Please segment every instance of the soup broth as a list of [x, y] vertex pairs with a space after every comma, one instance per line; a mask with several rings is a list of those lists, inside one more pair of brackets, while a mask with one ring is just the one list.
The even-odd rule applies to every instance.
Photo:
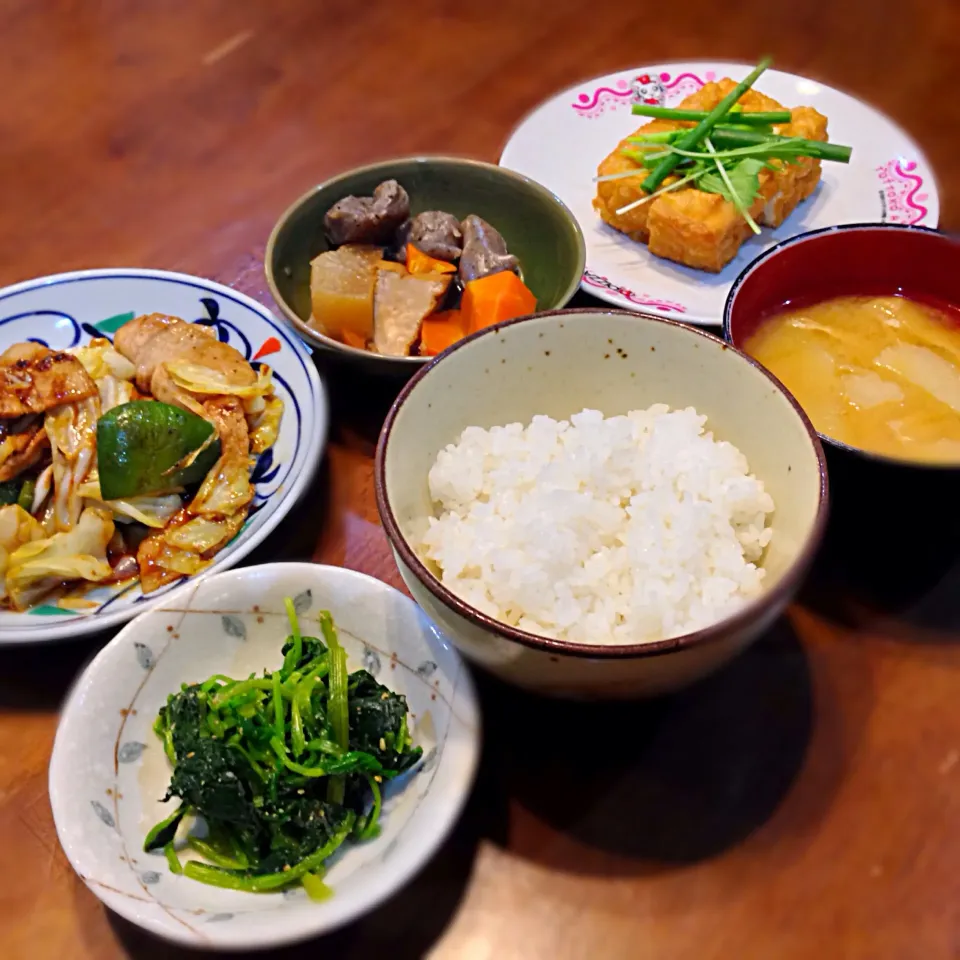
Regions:
[[768, 318], [746, 342], [745, 351], [773, 372], [796, 397], [820, 433], [852, 446], [889, 457], [935, 462], [960, 462], [960, 330], [946, 311], [899, 296], [834, 298], [808, 307], [787, 309]]

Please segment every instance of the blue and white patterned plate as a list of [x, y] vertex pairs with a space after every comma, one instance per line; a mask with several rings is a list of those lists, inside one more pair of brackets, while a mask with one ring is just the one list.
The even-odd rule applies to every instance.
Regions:
[[[58, 837], [70, 862], [92, 892], [118, 914], [160, 936], [188, 945], [222, 949], [263, 948], [324, 933], [372, 909], [411, 879], [437, 849], [457, 819], [470, 790], [480, 751], [479, 708], [469, 672], [450, 642], [410, 599], [386, 584], [351, 570], [305, 563], [277, 563], [238, 569], [191, 582], [177, 598], [169, 598], [128, 625], [101, 651], [76, 684], [63, 709], [50, 764], [49, 791]], [[163, 853], [141, 851], [146, 832], [167, 813], [161, 801], [171, 773], [161, 744], [151, 728], [158, 710], [183, 682], [202, 681], [215, 672], [238, 677], [281, 665], [280, 647], [289, 630], [282, 600], [293, 597], [304, 633], [323, 608], [332, 612], [352, 670], [362, 667], [408, 699], [413, 739], [425, 752], [419, 764], [385, 789], [380, 837], [343, 848], [326, 874], [334, 896], [320, 904], [310, 901], [301, 887], [284, 893], [254, 894], [210, 887], [170, 871]]]
[[[253, 363], [263, 361], [271, 367], [278, 396], [284, 401], [285, 410], [277, 443], [261, 455], [253, 475], [255, 497], [251, 515], [237, 537], [217, 555], [213, 564], [200, 576], [235, 565], [261, 542], [293, 506], [310, 481], [322, 458], [328, 426], [328, 400], [308, 349], [261, 305], [244, 295], [212, 281], [179, 273], [142, 269], [108, 269], [67, 273], [36, 279], [0, 290], [0, 352], [18, 341], [33, 340], [58, 350], [78, 346], [96, 337], [112, 338], [119, 326], [138, 315], [160, 312], [214, 327], [221, 341], [231, 344]], [[123, 623], [153, 603], [183, 591], [188, 584], [180, 580], [144, 597], [138, 585], [99, 588], [85, 595], [92, 605], [84, 611], [68, 610], [54, 604], [43, 604], [23, 613], [0, 611], [0, 645], [77, 637]]]

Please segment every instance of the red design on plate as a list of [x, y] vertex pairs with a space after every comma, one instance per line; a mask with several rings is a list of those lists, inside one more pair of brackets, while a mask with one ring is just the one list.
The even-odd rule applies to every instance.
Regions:
[[685, 313], [687, 308], [679, 303], [643, 293], [639, 294], [625, 287], [619, 286], [603, 276], [588, 270], [583, 274], [583, 282], [589, 286], [595, 287], [620, 296], [631, 304], [637, 306], [658, 309], [664, 312], [679, 313]]
[[916, 161], [907, 161], [902, 158], [895, 158], [876, 168], [876, 173], [880, 183], [881, 219], [885, 222], [890, 222], [911, 225], [922, 222], [927, 216], [928, 208], [922, 204], [928, 199], [928, 194], [918, 192], [922, 189], [924, 181], [917, 171]]
[[714, 70], [707, 70], [703, 78], [690, 72], [683, 72], [673, 78], [669, 72], [654, 73], [646, 72], [637, 75], [629, 82], [623, 77], [618, 78], [612, 86], [601, 86], [590, 92], [581, 92], [571, 107], [582, 117], [594, 119], [609, 111], [613, 112], [635, 103], [661, 105], [676, 103], [702, 87], [705, 82], [713, 81], [717, 75]]
[[258, 351], [254, 354], [253, 359], [257, 360], [264, 356], [281, 351], [281, 345], [279, 341], [276, 337], [269, 337], [261, 346]]

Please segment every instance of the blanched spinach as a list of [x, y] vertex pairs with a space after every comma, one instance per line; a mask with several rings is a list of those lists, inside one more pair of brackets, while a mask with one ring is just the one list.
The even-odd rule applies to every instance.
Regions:
[[[282, 646], [283, 664], [279, 670], [236, 680], [217, 674], [201, 684], [184, 685], [160, 710], [154, 727], [174, 768], [165, 800], [180, 798], [181, 808], [149, 832], [144, 849], [163, 848], [179, 868], [172, 841], [180, 820], [188, 813], [202, 816], [209, 830], [205, 840], [191, 836], [187, 842], [212, 863], [188, 862], [184, 874], [207, 883], [248, 891], [273, 890], [302, 881], [310, 893], [327, 891], [320, 880], [323, 861], [351, 835], [360, 840], [377, 834], [382, 783], [415, 765], [423, 751], [413, 745], [408, 729], [406, 700], [361, 669], [346, 677], [347, 738], [335, 735], [329, 700], [330, 659], [341, 651], [330, 614], [320, 614], [325, 640], [301, 635], [291, 600], [286, 601], [292, 632]], [[329, 789], [336, 780], [343, 790]]]

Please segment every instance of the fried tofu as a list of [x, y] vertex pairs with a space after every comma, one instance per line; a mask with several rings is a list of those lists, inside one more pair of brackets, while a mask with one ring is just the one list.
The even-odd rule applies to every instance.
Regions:
[[[734, 258], [742, 243], [752, 234], [749, 226], [730, 202], [690, 186], [665, 193], [619, 215], [616, 211], [644, 197], [641, 185], [649, 171], [620, 151], [636, 147], [625, 138], [597, 169], [600, 176], [637, 169], [637, 175], [599, 182], [594, 207], [605, 222], [639, 242], [646, 243], [655, 255], [698, 269], [717, 273]], [[811, 195], [820, 178], [820, 160], [805, 157], [794, 165], [774, 160], [774, 170], [762, 170], [758, 176], [760, 189], [749, 212], [759, 224], [778, 227], [803, 199]], [[776, 134], [826, 141], [828, 119], [811, 107], [793, 108], [791, 122], [774, 127]], [[677, 106], [683, 109], [710, 111], [737, 85], [730, 78], [708, 83]], [[738, 100], [743, 111], [769, 111], [785, 109], [776, 100], [750, 89]], [[653, 119], [630, 136], [693, 127], [691, 123]], [[663, 185], [677, 181], [674, 176]]]
[[[777, 189], [765, 206], [759, 222], [770, 227], [779, 227], [800, 202], [811, 195], [819, 182], [821, 173], [821, 160], [814, 158], [801, 158], [796, 164], [787, 164], [782, 161], [775, 161], [777, 169], [773, 176]], [[791, 109], [792, 123], [775, 127], [775, 133], [784, 136], [796, 136], [811, 140], [827, 141], [827, 118], [812, 107], [799, 107]]]

